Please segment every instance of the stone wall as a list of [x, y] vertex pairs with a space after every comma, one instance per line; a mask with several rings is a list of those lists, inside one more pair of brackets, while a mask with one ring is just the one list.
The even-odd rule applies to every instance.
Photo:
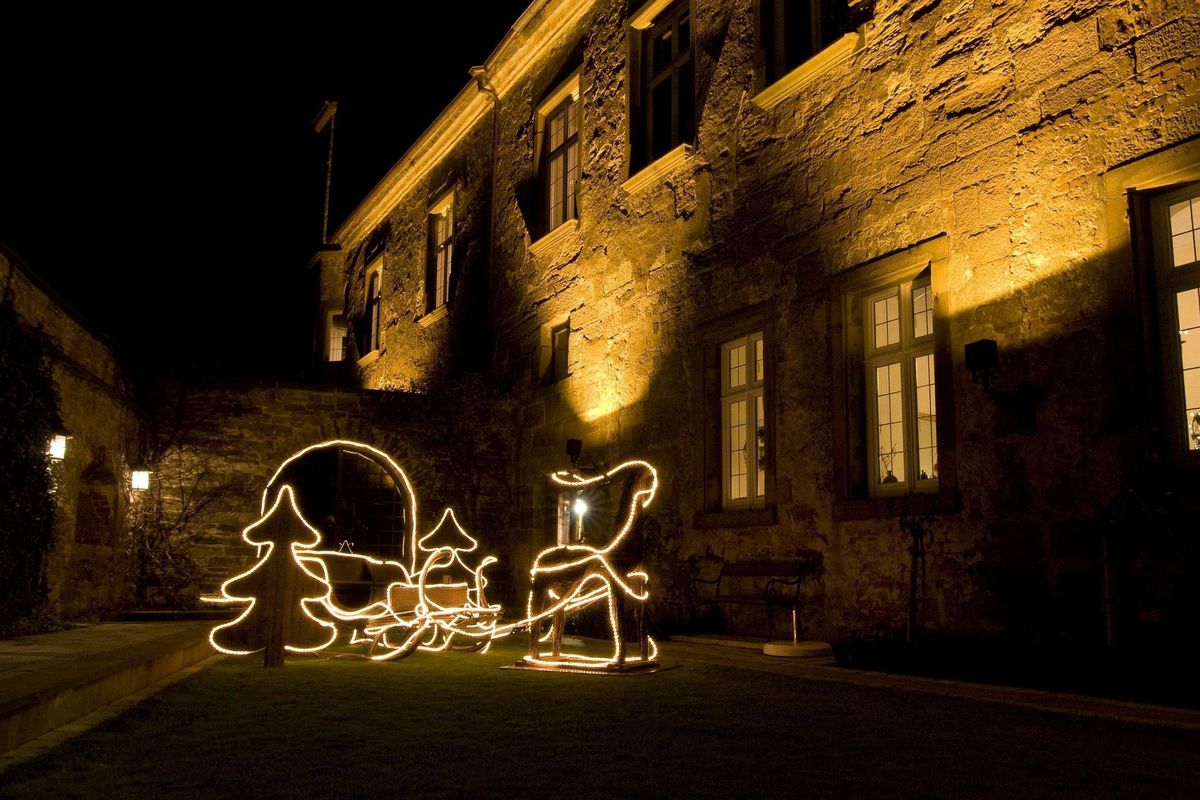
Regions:
[[[655, 508], [663, 531], [654, 565], [660, 590], [679, 609], [687, 574], [715, 570], [720, 561], [822, 552], [825, 572], [808, 586], [804, 621], [811, 636], [836, 637], [902, 628], [907, 611], [909, 540], [900, 520], [922, 518], [930, 534], [922, 623], [933, 630], [991, 630], [1001, 606], [988, 570], [1022, 575], [1023, 591], [1039, 599], [1033, 622], [1049, 631], [1099, 636], [1103, 606], [1099, 535], [1134, 462], [1147, 428], [1127, 387], [1143, 363], [1129, 252], [1112, 252], [1106, 175], [1121, 165], [1187, 143], [1200, 133], [1198, 18], [1167, 3], [1112, 0], [878, 2], [861, 35], [864, 46], [771, 108], [758, 104], [753, 2], [692, 2], [698, 127], [694, 149], [681, 167], [633, 194], [622, 187], [628, 176], [628, 2], [591, 2], [572, 32], [551, 43], [500, 95], [494, 250], [488, 296], [496, 339], [493, 373], [521, 409], [511, 524], [520, 563], [552, 537], [554, 499], [542, 476], [563, 466], [563, 440], [583, 438], [587, 459], [602, 463], [637, 455], [659, 463], [664, 484]], [[884, 502], [868, 496], [853, 474], [863, 455], [847, 430], [862, 426], [862, 400], [846, 389], [859, 369], [845, 349], [847, 297], [895, 260], [935, 252], [941, 491]], [[708, 389], [712, 345], [739, 320], [756, 319], [769, 331], [772, 508], [757, 516], [713, 513], [706, 441], [718, 400]], [[582, 68], [582, 162], [578, 228], [536, 255], [519, 198], [533, 177], [533, 109], [575, 65]], [[420, 281], [402, 272], [402, 287], [384, 283], [399, 308], [387, 347], [423, 355], [377, 362], [362, 378], [368, 386], [419, 385], [455, 359], [451, 346], [408, 323]], [[392, 211], [389, 246], [403, 266], [422, 262], [424, 228], [414, 224], [428, 191], [451, 166], [441, 166]], [[570, 378], [544, 387], [535, 367], [545, 325], [570, 317]], [[963, 345], [984, 337], [999, 342], [1003, 398], [986, 394], [963, 367]], [[456, 143], [445, 163], [475, 177], [486, 154], [487, 119]], [[1014, 425], [1011, 391], [1021, 383], [1036, 387], [1035, 429]], [[530, 38], [559, 11], [551, 2], [519, 34]], [[476, 223], [464, 231], [477, 244], [482, 228]], [[350, 263], [351, 295], [362, 276]]]
[[508, 549], [503, 522], [508, 501], [508, 426], [501, 424], [505, 409], [477, 382], [463, 381], [448, 390], [460, 399], [473, 398], [474, 414], [447, 416], [445, 395], [271, 385], [193, 389], [175, 396], [179, 407], [173, 444], [164, 450], [155, 477], [163, 482], [169, 516], [186, 507], [187, 521], [180, 533], [187, 545], [182, 549], [198, 568], [197, 577], [184, 591], [182, 601], [215, 592], [221, 582], [253, 563], [253, 550], [239, 537], [243, 529], [258, 519], [262, 491], [281, 463], [302, 448], [335, 438], [364, 442], [391, 455], [406, 472], [417, 494], [419, 536], [436, 525], [445, 506], [452, 506], [464, 527], [490, 552], [502, 553]]
[[0, 293], [26, 323], [47, 333], [54, 348], [53, 376], [59, 392], [61, 418], [70, 436], [63, 461], [50, 464], [56, 483], [55, 543], [45, 562], [51, 611], [71, 619], [101, 617], [130, 605], [127, 517], [130, 502], [129, 465], [137, 450], [140, 420], [117, 358], [107, 341], [99, 336], [50, 289], [13, 256], [0, 249]]

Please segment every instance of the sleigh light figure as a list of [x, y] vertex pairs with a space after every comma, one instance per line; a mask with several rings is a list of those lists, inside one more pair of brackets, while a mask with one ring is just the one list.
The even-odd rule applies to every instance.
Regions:
[[[657, 471], [646, 461], [630, 460], [596, 476], [587, 477], [571, 472], [558, 472], [550, 479], [564, 489], [584, 490], [626, 481], [626, 494], [613, 537], [603, 548], [580, 544], [563, 544], [543, 550], [532, 564], [526, 621], [529, 627], [529, 647], [523, 663], [529, 668], [565, 671], [624, 672], [657, 668], [657, 645], [646, 632], [645, 604], [649, 596], [648, 575], [640, 564], [630, 563], [629, 544], [642, 513], [653, 501], [658, 486]], [[591, 656], [563, 651], [563, 630], [568, 615], [597, 604], [606, 606], [613, 647], [611, 656]], [[637, 636], [637, 654], [626, 652], [624, 610], [632, 606]], [[545, 620], [550, 620], [549, 632], [543, 632]]]
[[[501, 607], [486, 603], [484, 569], [497, 560], [489, 555], [474, 565], [468, 560], [479, 544], [465, 532], [448, 508], [436, 526], [418, 542], [416, 537], [417, 497], [404, 471], [385, 453], [363, 443], [335, 440], [305, 448], [284, 461], [263, 491], [260, 519], [243, 530], [243, 541], [257, 548], [258, 563], [221, 585], [221, 594], [206, 601], [246, 606], [235, 620], [215, 627], [208, 638], [215, 649], [227, 654], [248, 654], [264, 651], [267, 666], [282, 664], [283, 652], [319, 652], [329, 647], [348, 630], [348, 643], [364, 643], [372, 660], [392, 660], [419, 650], [485, 650], [493, 639]], [[322, 541], [336, 541], [337, 505], [329, 497], [337, 497], [346, 463], [358, 471], [371, 470], [373, 491], [392, 492], [390, 515], [400, 523], [392, 547], [398, 557], [391, 559], [318, 548]], [[325, 484], [332, 464], [337, 478], [335, 491]], [[366, 596], [338, 596], [347, 590], [366, 591]], [[316, 487], [311, 496], [297, 487]]]

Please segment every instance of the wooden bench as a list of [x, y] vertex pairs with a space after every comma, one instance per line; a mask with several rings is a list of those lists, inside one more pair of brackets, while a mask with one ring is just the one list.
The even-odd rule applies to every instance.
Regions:
[[[699, 605], [763, 605], [767, 615], [769, 640], [773, 638], [773, 623], [775, 612], [781, 608], [791, 611], [793, 643], [804, 637], [797, 614], [800, 602], [800, 585], [803, 578], [820, 571], [824, 556], [818, 551], [802, 550], [792, 559], [770, 560], [766, 559], [724, 562], [716, 579], [706, 579], [696, 576], [692, 578], [689, 589], [693, 612]], [[745, 588], [744, 580], [766, 577], [766, 584], [751, 591]], [[701, 586], [714, 586], [711, 594], [702, 591]]]

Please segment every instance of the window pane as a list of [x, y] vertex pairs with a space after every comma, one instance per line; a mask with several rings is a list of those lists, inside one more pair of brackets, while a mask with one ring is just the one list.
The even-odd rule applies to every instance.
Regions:
[[657, 72], [671, 64], [673, 57], [672, 49], [673, 35], [673, 30], [669, 26], [655, 37], [652, 43], [652, 70]]
[[900, 341], [899, 316], [899, 299], [897, 294], [874, 301], [872, 314], [873, 320], [875, 349], [896, 344]]
[[729, 496], [731, 500], [746, 499], [748, 490], [748, 471], [746, 454], [747, 435], [746, 400], [738, 400], [729, 403], [729, 461], [730, 469]]
[[345, 339], [347, 332], [347, 327], [343, 315], [335, 315], [332, 319], [330, 326], [328, 345], [328, 361], [333, 362], [338, 362], [344, 360], [345, 344]]
[[694, 141], [695, 123], [695, 107], [693, 66], [690, 60], [679, 68], [678, 73], [678, 136], [671, 144]]
[[1193, 428], [1193, 422], [1200, 413], [1200, 287], [1176, 293], [1176, 298], [1179, 324], [1180, 360], [1183, 382], [1183, 399], [1186, 412], [1186, 422], [1185, 427], [1189, 449], [1200, 449], [1200, 442], [1194, 434], [1200, 431]]
[[820, 46], [823, 48], [833, 43], [850, 29], [850, 22], [849, 3], [839, 0], [832, 2], [825, 0], [818, 0], [820, 9], [821, 29]]
[[788, 69], [796, 66], [814, 55], [811, 0], [787, 0], [784, 10], [786, 65]]
[[756, 443], [757, 447], [756, 462], [757, 469], [756, 496], [761, 497], [765, 496], [765, 475], [766, 441], [764, 404], [764, 397], [759, 393], [756, 397]]
[[651, 137], [652, 145], [651, 160], [655, 159], [665, 154], [671, 150], [674, 143], [672, 137], [672, 78], [667, 78], [656, 85], [652, 90], [651, 100], [652, 110], [652, 126]]
[[567, 154], [568, 165], [566, 183], [566, 198], [564, 206], [564, 218], [572, 218], [576, 217], [575, 200], [575, 192], [578, 179], [578, 164], [579, 146], [577, 140], [568, 147]]
[[676, 55], [684, 52], [690, 47], [690, 12], [685, 9], [679, 20], [679, 37], [676, 44]]
[[937, 477], [937, 448], [935, 387], [933, 354], [928, 354], [914, 358], [917, 431], [918, 465], [917, 480], [929, 480]]
[[1173, 265], [1177, 267], [1191, 263], [1196, 260], [1195, 239], [1191, 233], [1185, 233], [1172, 237], [1172, 245]]
[[566, 121], [566, 137], [569, 138], [576, 134], [578, 122], [578, 109], [576, 104], [572, 101], [568, 101], [567, 105], [565, 106], [564, 113]]
[[759, 382], [764, 381], [764, 346], [763, 339], [760, 337], [755, 340], [755, 380]]
[[898, 362], [877, 367], [875, 371], [878, 445], [878, 478], [881, 485], [905, 481], [904, 462], [904, 439], [903, 396], [901, 364]]
[[932, 308], [930, 286], [924, 285], [922, 286], [914, 286], [912, 292], [913, 318], [913, 336], [919, 338], [933, 333], [932, 322], [933, 312]]
[[1200, 237], [1197, 230], [1200, 226], [1200, 196], [1170, 205], [1168, 209], [1172, 239], [1172, 264], [1177, 267], [1195, 262], [1200, 248]]
[[552, 116], [549, 123], [550, 127], [550, 150], [553, 151], [561, 147], [564, 139], [564, 114], [561, 112]]
[[1194, 227], [1192, 219], [1192, 200], [1187, 200], [1170, 205], [1168, 210], [1172, 235], [1176, 235], [1182, 233], [1191, 231]]
[[746, 383], [746, 349], [745, 345], [738, 345], [729, 349], [729, 388], [733, 389], [742, 386]]
[[550, 208], [550, 230], [558, 227], [564, 220], [563, 197], [562, 187], [563, 181], [563, 163], [564, 157], [561, 153], [551, 158], [550, 165], [549, 202]]

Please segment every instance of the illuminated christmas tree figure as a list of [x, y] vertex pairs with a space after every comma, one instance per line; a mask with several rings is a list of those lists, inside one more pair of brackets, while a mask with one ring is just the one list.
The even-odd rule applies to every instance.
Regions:
[[243, 540], [258, 548], [259, 561], [247, 571], [225, 582], [221, 587], [221, 596], [211, 601], [226, 603], [249, 603], [235, 620], [213, 628], [209, 638], [215, 649], [232, 654], [248, 654], [265, 650], [265, 664], [270, 667], [282, 663], [283, 651], [314, 652], [329, 646], [337, 636], [333, 624], [312, 615], [329, 595], [330, 587], [324, 573], [324, 563], [317, 557], [304, 558], [304, 553], [320, 543], [321, 534], [305, 521], [296, 507], [293, 487], [286, 485], [280, 489], [273, 504], [263, 517], [242, 532]]

